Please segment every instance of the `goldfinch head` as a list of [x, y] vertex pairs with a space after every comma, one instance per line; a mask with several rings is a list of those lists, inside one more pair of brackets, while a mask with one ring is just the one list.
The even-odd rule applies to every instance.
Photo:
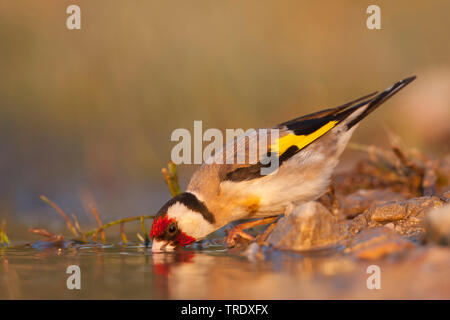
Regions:
[[201, 239], [215, 230], [214, 223], [215, 220], [213, 215], [208, 209], [205, 204], [201, 201], [192, 193], [184, 192], [171, 199], [160, 209], [155, 218], [150, 232], [150, 236], [153, 240], [152, 247], [152, 252], [172, 251], [177, 248], [185, 246]]

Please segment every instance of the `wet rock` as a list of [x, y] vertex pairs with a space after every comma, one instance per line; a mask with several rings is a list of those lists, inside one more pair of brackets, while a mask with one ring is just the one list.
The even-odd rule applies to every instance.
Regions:
[[390, 228], [403, 235], [414, 237], [421, 237], [424, 233], [423, 220], [426, 212], [434, 208], [442, 207], [444, 202], [439, 197], [431, 197], [414, 198], [404, 201], [393, 201], [379, 205], [373, 206], [360, 215], [353, 219], [349, 227], [350, 234], [356, 234], [365, 229], [373, 227], [378, 227], [389, 224]]
[[443, 192], [442, 197], [442, 199], [446, 200], [446, 202], [450, 202], [450, 189], [450, 185], [447, 187], [449, 190], [445, 190], [447, 191]]
[[403, 219], [407, 216], [407, 206], [402, 202], [394, 201], [396, 202], [391, 202], [377, 206], [371, 208], [371, 220], [377, 222], [388, 222], [395, 221]]
[[345, 252], [350, 253], [360, 259], [375, 260], [385, 257], [389, 255], [398, 254], [415, 247], [414, 243], [408, 240], [390, 228], [386, 227], [378, 227], [364, 230], [349, 241]]
[[425, 217], [424, 222], [426, 233], [426, 239], [428, 242], [432, 242], [445, 245], [450, 245], [450, 204], [443, 207], [431, 210], [427, 213]]
[[448, 186], [448, 185], [450, 181], [450, 153], [439, 159], [438, 162], [437, 166], [438, 170], [437, 169], [438, 180], [440, 180], [442, 185], [444, 185]]
[[344, 216], [348, 218], [352, 218], [362, 213], [366, 210], [372, 206], [376, 205], [380, 205], [387, 202], [392, 201], [402, 201], [407, 199], [401, 194], [384, 189], [377, 189], [371, 190], [365, 189], [361, 189], [347, 196], [339, 198], [340, 204], [340, 208]]
[[263, 260], [265, 259], [264, 251], [263, 253], [264, 247], [260, 246], [257, 242], [251, 242], [242, 254], [244, 256], [250, 261], [254, 261]]
[[336, 217], [327, 209], [321, 204], [317, 202], [309, 202], [294, 208], [289, 215], [282, 218], [268, 237], [267, 242], [275, 247], [279, 249], [301, 251], [328, 247], [337, 245], [346, 235], [345, 226], [337, 221]]

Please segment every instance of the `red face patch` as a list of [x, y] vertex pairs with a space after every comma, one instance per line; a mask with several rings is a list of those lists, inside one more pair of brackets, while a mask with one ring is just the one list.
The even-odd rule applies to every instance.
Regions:
[[[165, 216], [162, 216], [155, 220], [153, 222], [152, 228], [150, 232], [150, 236], [152, 239], [155, 238], [160, 237], [164, 234], [166, 230], [172, 223], [176, 223], [176, 219], [169, 219], [166, 214]], [[185, 246], [196, 241], [196, 239], [186, 234], [179, 229], [173, 242], [174, 244], [180, 246]]]
[[195, 238], [191, 237], [180, 231], [175, 240], [175, 243], [179, 245], [180, 246], [185, 246], [191, 243], [195, 242]]
[[173, 219], [168, 219], [167, 216], [163, 216], [156, 219], [154, 220], [152, 226], [152, 228], [150, 232], [150, 237], [153, 238], [157, 237], [162, 235], [168, 226], [173, 222], [175, 222], [175, 220]]

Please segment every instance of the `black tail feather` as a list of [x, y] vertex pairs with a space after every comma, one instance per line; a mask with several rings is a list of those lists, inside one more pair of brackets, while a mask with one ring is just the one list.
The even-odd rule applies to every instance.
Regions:
[[368, 107], [358, 116], [347, 124], [348, 129], [352, 128], [355, 125], [382, 104], [411, 82], [416, 79], [416, 76], [412, 76], [400, 81], [399, 81], [392, 86], [388, 88], [373, 98], [367, 101], [362, 102], [360, 104], [342, 112], [344, 114], [345, 112], [346, 116], [345, 117], [360, 107], [365, 105], [369, 103]]
[[363, 100], [365, 100], [372, 97], [378, 93], [378, 91], [369, 94], [349, 102], [344, 104], [337, 107], [327, 109], [323, 110], [303, 116], [293, 119], [283, 123], [279, 124], [279, 127], [283, 126], [287, 126], [291, 124], [299, 122], [304, 120], [308, 120], [326, 116], [335, 115], [344, 110]]

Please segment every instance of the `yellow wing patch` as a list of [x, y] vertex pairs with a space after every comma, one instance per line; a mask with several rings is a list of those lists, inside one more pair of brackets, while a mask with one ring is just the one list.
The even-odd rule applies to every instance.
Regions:
[[270, 149], [273, 151], [278, 152], [279, 155], [282, 155], [286, 150], [292, 146], [296, 146], [300, 150], [326, 133], [332, 129], [339, 121], [330, 121], [315, 131], [307, 135], [301, 135], [289, 134], [278, 139], [275, 143], [271, 145]]

